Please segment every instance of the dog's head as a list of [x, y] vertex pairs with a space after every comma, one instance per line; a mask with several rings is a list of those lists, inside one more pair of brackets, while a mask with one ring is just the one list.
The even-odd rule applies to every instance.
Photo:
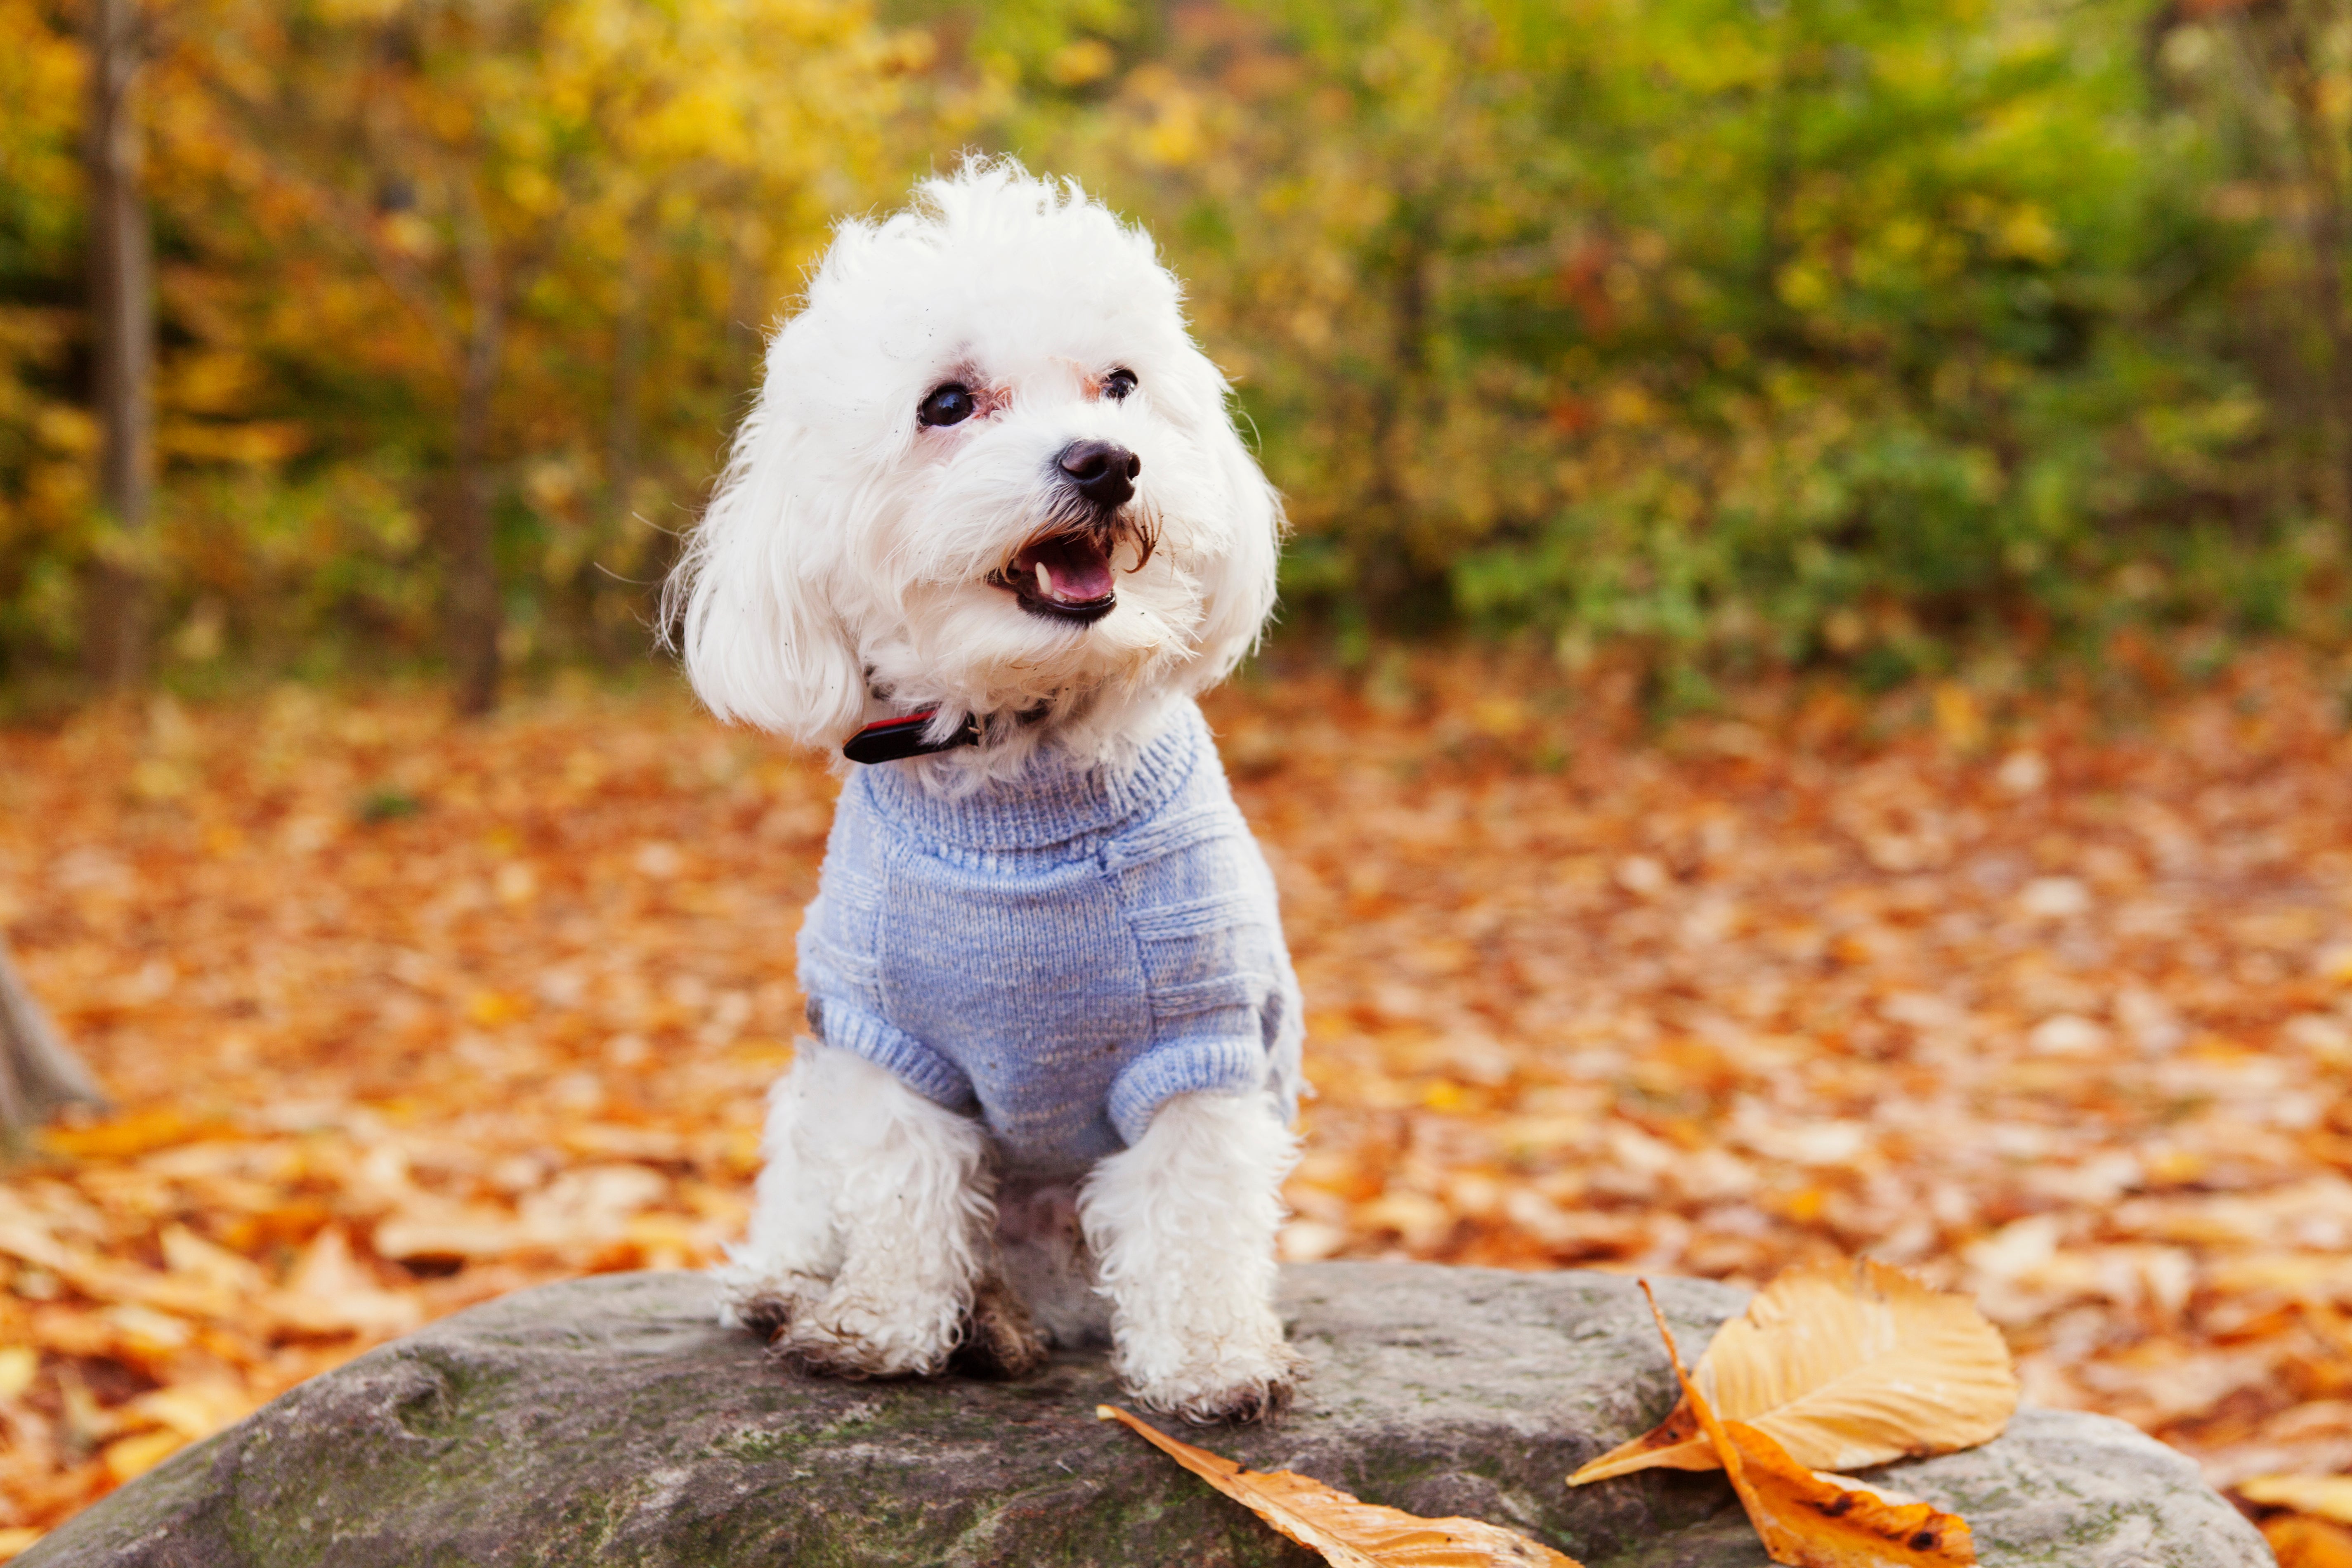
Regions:
[[738, 435], [729, 468], [669, 588], [693, 687], [715, 712], [830, 749], [870, 720], [939, 705], [936, 736], [979, 714], [989, 740], [977, 761], [1016, 754], [1048, 734], [1087, 754], [1108, 755], [1171, 694], [1194, 692], [1223, 676], [1256, 637], [1272, 606], [1280, 521], [1276, 500], [1232, 426], [1224, 379], [1188, 336], [1176, 284], [1149, 240], [1071, 184], [1037, 180], [1012, 163], [974, 162], [919, 187], [913, 207], [879, 223], [845, 223], [809, 286], [804, 305], [772, 339], [761, 397]]

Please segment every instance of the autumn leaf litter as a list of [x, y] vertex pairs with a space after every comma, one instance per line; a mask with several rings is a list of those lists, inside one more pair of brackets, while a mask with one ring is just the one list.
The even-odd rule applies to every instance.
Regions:
[[[1219, 695], [1212, 709], [1242, 801], [1274, 860], [1310, 1010], [1312, 1101], [1287, 1253], [1704, 1274], [1759, 1283], [1790, 1262], [1868, 1252], [1977, 1297], [2015, 1349], [2027, 1398], [2116, 1413], [2191, 1451], [2217, 1484], [2352, 1468], [2352, 1109], [2335, 1089], [2352, 1053], [2352, 761], [2334, 674], [2284, 653], [2245, 659], [2215, 681], [2108, 703], [1943, 690], [1885, 702], [1777, 688], [1653, 736], [1605, 679], [1577, 693], [1496, 661], [1431, 658], [1372, 689], [1314, 673]], [[113, 1119], [65, 1131], [0, 1193], [0, 1550], [278, 1391], [409, 1326], [517, 1287], [585, 1270], [700, 1264], [742, 1224], [761, 1095], [798, 1025], [791, 937], [813, 883], [835, 784], [820, 766], [710, 725], [675, 699], [557, 692], [469, 729], [426, 695], [334, 700], [292, 688], [263, 700], [87, 715], [56, 732], [0, 732], [0, 921], [27, 977], [120, 1101]]]

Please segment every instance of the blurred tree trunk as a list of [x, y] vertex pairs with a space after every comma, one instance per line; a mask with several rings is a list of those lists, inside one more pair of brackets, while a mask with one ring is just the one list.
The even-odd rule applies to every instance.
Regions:
[[56, 1109], [67, 1103], [104, 1104], [104, 1099], [89, 1071], [63, 1043], [16, 972], [5, 944], [0, 944], [0, 1143], [16, 1143]]
[[2327, 449], [2316, 502], [2352, 527], [2352, 289], [2347, 289], [2347, 268], [2352, 261], [2352, 141], [2347, 138], [2343, 109], [2352, 86], [2343, 47], [2344, 11], [2337, 0], [2285, 0], [2262, 5], [2250, 0], [2213, 0], [2203, 11], [2223, 18], [2252, 73], [2246, 114], [2255, 145], [2267, 148], [2268, 171], [2303, 246], [2305, 308], [2292, 323], [2313, 339], [2304, 345], [2309, 396], [2303, 416]]
[[144, 42], [136, 0], [90, 0], [89, 29], [89, 104], [86, 142], [89, 196], [89, 290], [99, 420], [102, 432], [100, 495], [108, 521], [86, 584], [85, 658], [89, 673], [102, 686], [134, 684], [143, 673], [147, 649], [146, 543], [153, 472], [152, 380], [154, 335], [152, 241], [141, 185], [142, 162], [137, 83]]
[[606, 430], [606, 479], [615, 521], [626, 520], [639, 468], [642, 434], [640, 399], [648, 334], [647, 296], [654, 257], [651, 245], [641, 237], [653, 224], [652, 213], [641, 208], [633, 226], [640, 237], [633, 238], [623, 268], [622, 292], [614, 326], [611, 396]]
[[[632, 226], [634, 234], [622, 271], [622, 293], [614, 324], [610, 399], [605, 433], [604, 474], [604, 538], [624, 541], [631, 531], [643, 448], [642, 387], [649, 339], [648, 294], [655, 251], [644, 237], [653, 226], [649, 204], [639, 207]], [[615, 661], [630, 658], [635, 647], [624, 644], [614, 622], [595, 613], [595, 599], [584, 594], [579, 596], [588, 610], [581, 624], [578, 646], [593, 649], [599, 658]], [[581, 574], [601, 569], [592, 558], [582, 563]], [[643, 635], [634, 622], [622, 622], [632, 631]]]
[[[611, 395], [605, 437], [605, 473], [607, 503], [614, 525], [628, 521], [640, 461], [642, 438], [641, 390], [648, 332], [646, 291], [652, 260], [651, 247], [641, 240], [631, 245], [623, 271], [623, 291], [614, 325]], [[649, 226], [650, 216], [640, 218], [640, 225]]]
[[489, 713], [497, 705], [501, 672], [502, 600], [497, 574], [495, 523], [486, 462], [505, 342], [506, 299], [498, 255], [477, 204], [468, 199], [461, 212], [465, 289], [469, 316], [459, 382], [449, 500], [446, 514], [448, 556], [445, 612], [456, 706], [469, 717]]
[[2333, 448], [2333, 491], [2322, 500], [2342, 521], [2352, 521], [2352, 306], [2346, 287], [2347, 229], [2352, 227], [2352, 149], [2347, 145], [2340, 110], [2345, 83], [2339, 68], [2328, 68], [2329, 33], [2343, 26], [2336, 6], [2310, 3], [2283, 5], [2265, 24], [2274, 34], [2268, 54], [2273, 82], [2290, 109], [2294, 139], [2295, 177], [2303, 186], [2301, 224], [2308, 248], [2311, 312], [2324, 341], [2327, 363], [2318, 420]]
[[1787, 308], [1780, 294], [1780, 277], [1793, 250], [1788, 218], [1798, 174], [1797, 141], [1800, 110], [1796, 78], [1801, 68], [1799, 44], [1792, 21], [1784, 11], [1780, 22], [1775, 70], [1763, 111], [1764, 156], [1755, 280], [1758, 341], [1787, 352], [1801, 348], [1802, 333], [1794, 313]]
[[1410, 469], [1417, 439], [1426, 429], [1430, 281], [1436, 205], [1416, 192], [1400, 191], [1398, 217], [1377, 286], [1387, 307], [1389, 372], [1375, 387], [1370, 449], [1372, 469], [1366, 498], [1377, 527], [1370, 552], [1359, 552], [1357, 582], [1370, 632], [1393, 637], [1409, 633], [1408, 609], [1417, 581], [1417, 564], [1412, 554], [1417, 518]]

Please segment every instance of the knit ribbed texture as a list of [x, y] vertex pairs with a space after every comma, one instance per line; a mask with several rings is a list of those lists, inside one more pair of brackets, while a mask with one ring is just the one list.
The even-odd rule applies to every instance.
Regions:
[[841, 794], [820, 885], [800, 938], [800, 978], [824, 1040], [878, 1063], [938, 1104], [979, 1113], [1012, 1163], [1029, 1170], [1076, 1170], [1139, 1138], [1159, 1106], [1178, 1093], [1271, 1089], [1286, 1117], [1296, 1111], [1303, 1023], [1297, 984], [1282, 938], [1272, 878], [1235, 805], [1198, 708], [1181, 702], [1128, 768], [1077, 768], [1057, 754], [1041, 755], [1022, 776], [952, 800], [928, 794], [908, 763], [857, 769]]

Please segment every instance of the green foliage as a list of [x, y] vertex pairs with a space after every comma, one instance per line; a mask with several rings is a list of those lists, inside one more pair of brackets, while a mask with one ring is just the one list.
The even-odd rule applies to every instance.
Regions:
[[1192, 277], [1205, 334], [1243, 374], [1243, 394], [1299, 531], [1288, 593], [1339, 620], [1408, 630], [1439, 612], [1492, 628], [1538, 627], [1573, 658], [1601, 641], [1633, 639], [1669, 665], [1844, 659], [1880, 680], [1938, 666], [1959, 641], [2029, 628], [2094, 637], [2118, 615], [2251, 616], [2284, 626], [2340, 574], [2267, 568], [2252, 596], [2198, 540], [2227, 535], [2238, 558], [2284, 563], [2292, 524], [2325, 503], [2326, 485], [2276, 460], [2294, 441], [2253, 340], [2234, 329], [2267, 237], [2215, 211], [2231, 158], [2207, 120], [2161, 101], [2145, 55], [2155, 20], [2138, 5], [1822, 0], [1428, 4], [1419, 0], [1271, 0], [1247, 9], [1181, 12], [1163, 63], [1132, 68], [1119, 94], [1076, 121], [1039, 112], [1008, 125], [1008, 139], [1087, 170], [1150, 219]]
[[[910, 1], [878, 16], [848, 0], [542, 0], [485, 10], [416, 0], [153, 0], [172, 44], [152, 72], [155, 200], [163, 240], [163, 522], [152, 548], [181, 659], [429, 647], [450, 479], [479, 447], [513, 651], [618, 657], [643, 644], [643, 591], [697, 500], [755, 369], [756, 337], [837, 214], [894, 200], [908, 176], [976, 143], [1073, 174], [1150, 225], [1184, 276], [1202, 338], [1230, 369], [1297, 528], [1286, 595], [1349, 646], [1446, 624], [1541, 636], [1573, 662], [1607, 645], [1642, 649], [1667, 694], [1703, 697], [1707, 670], [1832, 660], [1876, 684], [1944, 668], [1969, 643], [2006, 637], [2090, 647], [2126, 619], [2340, 633], [2352, 484], [2352, 281], [2327, 236], [2352, 232], [2351, 48], [2314, 5], [2157, 12], [2144, 0], [1200, 0], [1163, 9], [1118, 0]], [[34, 109], [0, 126], [0, 670], [71, 652], [77, 573], [91, 548], [78, 312], [77, 53], [44, 0], [0, 0], [0, 88]], [[467, 368], [496, 306], [495, 386], [471, 405]]]
[[66, 397], [65, 375], [76, 326], [67, 286], [78, 258], [80, 181], [75, 152], [82, 76], [79, 52], [28, 9], [0, 5], [0, 102], [11, 106], [0, 115], [0, 675], [11, 648], [70, 647], [76, 631], [70, 567], [89, 509], [90, 427], [87, 415]]
[[[689, 518], [756, 364], [760, 331], [824, 242], [832, 217], [900, 188], [897, 81], [929, 44], [880, 28], [856, 0], [533, 0], [487, 8], [416, 0], [155, 0], [145, 100], [163, 328], [157, 396], [164, 486], [147, 564], [163, 592], [168, 656], [193, 664], [239, 654], [306, 667], [425, 654], [469, 485], [490, 521], [509, 655], [642, 655], [645, 584], [663, 570], [674, 529]], [[0, 379], [0, 668], [71, 651], [78, 570], [89, 552], [90, 422], [79, 407], [80, 311], [54, 306], [1, 342], [50, 400], [23, 414]], [[0, 163], [0, 269], [10, 299], [79, 300], [73, 154], [79, 71], [62, 18], [26, 0], [0, 0], [0, 21], [63, 58], [39, 100], [49, 119], [6, 132], [49, 158]]]

